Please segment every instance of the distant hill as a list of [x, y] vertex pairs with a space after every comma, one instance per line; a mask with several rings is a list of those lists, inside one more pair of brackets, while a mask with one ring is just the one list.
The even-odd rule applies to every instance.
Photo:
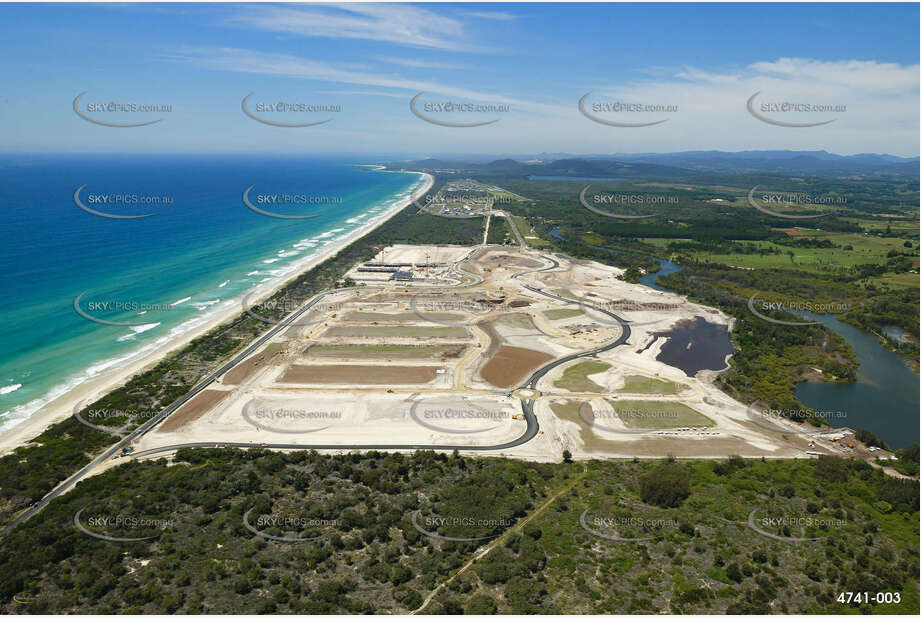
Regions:
[[528, 163], [510, 158], [503, 158], [484, 163], [475, 163], [437, 159], [425, 159], [387, 164], [391, 167], [402, 167], [416, 169], [442, 169], [457, 168], [473, 173], [480, 172], [527, 176], [568, 176], [576, 178], [590, 177], [595, 178], [645, 178], [671, 176], [683, 176], [688, 174], [688, 170], [672, 166], [641, 162], [624, 162], [600, 159], [570, 158], [541, 163]]
[[677, 153], [621, 154], [612, 156], [618, 160], [633, 161], [676, 166], [701, 171], [724, 172], [770, 172], [824, 176], [848, 176], [853, 175], [876, 176], [884, 175], [901, 176], [919, 176], [919, 159], [898, 157], [893, 155], [877, 154], [837, 155], [823, 150], [810, 151], [769, 150], [765, 151], [745, 151], [733, 153], [717, 151], [694, 151]]
[[746, 173], [774, 173], [828, 177], [890, 177], [919, 178], [919, 158], [869, 153], [850, 155], [837, 155], [824, 150], [808, 151], [778, 150], [753, 150], [737, 152], [711, 151], [692, 151], [672, 153], [640, 153], [572, 155], [565, 153], [544, 153], [517, 155], [468, 155], [453, 157], [444, 154], [441, 158], [412, 161], [412, 165], [432, 168], [459, 167], [466, 169], [529, 175], [586, 176], [597, 177], [641, 177], [686, 174], [690, 171], [733, 174]]

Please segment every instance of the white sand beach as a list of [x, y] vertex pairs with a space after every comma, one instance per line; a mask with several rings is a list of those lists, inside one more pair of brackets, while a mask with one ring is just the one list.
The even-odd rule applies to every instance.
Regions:
[[[223, 311], [215, 313], [212, 319], [175, 337], [159, 348], [120, 367], [114, 368], [80, 384], [47, 404], [30, 417], [0, 434], [0, 455], [4, 455], [35, 438], [49, 426], [73, 414], [74, 407], [81, 403], [87, 405], [124, 384], [134, 375], [154, 365], [170, 353], [180, 349], [191, 341], [222, 323], [229, 321], [242, 312], [241, 295]], [[334, 255], [353, 242], [377, 228], [429, 190], [435, 182], [431, 175], [419, 172], [425, 182], [410, 195], [394, 204], [384, 212], [370, 220], [364, 225], [330, 243], [321, 253], [308, 257], [291, 272], [255, 287], [247, 292], [250, 303], [257, 303], [266, 298], [285, 285]]]

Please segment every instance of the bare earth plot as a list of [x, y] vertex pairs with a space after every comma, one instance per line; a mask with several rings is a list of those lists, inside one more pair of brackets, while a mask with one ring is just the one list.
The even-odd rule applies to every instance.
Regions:
[[[659, 334], [681, 321], [698, 317], [732, 328], [733, 320], [714, 309], [693, 304], [681, 296], [621, 281], [619, 269], [583, 260], [567, 260], [525, 247], [398, 246], [383, 248], [383, 262], [404, 264], [413, 281], [370, 281], [337, 291], [324, 299], [340, 308], [325, 314], [315, 328], [291, 329], [225, 375], [221, 390], [205, 389], [156, 431], [144, 435], [135, 446], [137, 450], [190, 440], [267, 444], [342, 445], [343, 450], [410, 444], [450, 447], [505, 445], [524, 435], [531, 404], [538, 428], [536, 435], [522, 443], [479, 453], [506, 455], [536, 461], [559, 461], [566, 449], [576, 458], [681, 456], [686, 457], [803, 457], [812, 448], [809, 439], [761, 427], [749, 418], [746, 407], [712, 385], [718, 372], [699, 372], [695, 377], [655, 359], [666, 339]], [[340, 410], [336, 423], [295, 426], [302, 434], [278, 433], [247, 421], [243, 406], [252, 401], [277, 401], [280, 397], [299, 410]], [[530, 390], [518, 390], [535, 372], [560, 359], [588, 352], [594, 355], [551, 366]], [[580, 305], [581, 298], [630, 322], [630, 332], [608, 314]], [[293, 423], [304, 414], [279, 418], [269, 416], [272, 423]]]
[[281, 378], [280, 382], [311, 384], [337, 384], [350, 383], [367, 385], [410, 384], [423, 384], [431, 381], [435, 378], [438, 367], [432, 366], [423, 367], [409, 366], [365, 365], [290, 365]]

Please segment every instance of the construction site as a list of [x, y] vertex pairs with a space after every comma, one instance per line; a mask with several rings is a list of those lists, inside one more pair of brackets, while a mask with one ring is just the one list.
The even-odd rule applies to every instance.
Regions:
[[656, 359], [665, 340], [660, 333], [680, 321], [699, 318], [731, 328], [732, 320], [716, 310], [689, 302], [683, 296], [621, 281], [617, 268], [524, 248], [397, 245], [379, 248], [373, 260], [356, 264], [345, 276], [352, 284], [330, 292], [215, 383], [200, 392], [134, 446], [140, 457], [183, 444], [244, 445], [337, 450], [432, 448], [505, 455], [536, 461], [559, 461], [566, 450], [575, 458], [640, 457], [803, 457], [840, 451], [840, 442], [803, 432], [796, 423], [781, 420], [768, 424], [753, 420], [749, 409], [712, 385], [716, 372], [700, 372], [693, 376]]

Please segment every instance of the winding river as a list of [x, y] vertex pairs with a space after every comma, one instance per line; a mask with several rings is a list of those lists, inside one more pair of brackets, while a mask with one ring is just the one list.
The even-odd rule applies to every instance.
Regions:
[[[840, 321], [833, 316], [796, 311], [803, 319], [818, 321], [844, 338], [851, 345], [860, 364], [856, 384], [845, 384], [818, 382], [803, 382], [796, 387], [796, 396], [803, 404], [826, 414], [832, 426], [845, 426], [853, 428], [866, 428], [895, 448], [901, 448], [919, 441], [919, 377], [910, 370], [899, 356], [883, 347], [875, 336]], [[661, 291], [672, 291], [659, 285], [656, 280], [661, 276], [680, 271], [682, 267], [669, 260], [649, 256], [662, 266], [659, 271], [645, 275], [639, 280], [642, 284]], [[553, 230], [550, 234], [561, 240], [558, 230]], [[591, 245], [595, 248], [616, 252], [608, 248]], [[667, 362], [672, 365], [688, 370], [675, 362]]]

